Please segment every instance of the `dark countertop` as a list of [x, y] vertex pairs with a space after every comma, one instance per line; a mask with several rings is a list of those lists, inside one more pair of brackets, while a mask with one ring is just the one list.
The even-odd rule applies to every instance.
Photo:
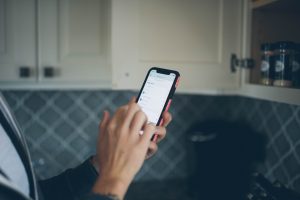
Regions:
[[166, 181], [152, 181], [136, 182], [131, 185], [129, 189], [125, 198], [127, 200], [196, 200], [192, 198], [191, 198], [189, 194], [188, 185], [187, 181], [183, 180], [170, 180]]

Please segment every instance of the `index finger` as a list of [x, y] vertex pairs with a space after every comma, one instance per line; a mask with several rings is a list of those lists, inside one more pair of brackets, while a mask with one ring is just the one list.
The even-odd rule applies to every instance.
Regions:
[[141, 142], [148, 147], [151, 141], [152, 136], [153, 136], [156, 131], [156, 127], [155, 124], [151, 123], [145, 125], [143, 136], [142, 134], [141, 137]]

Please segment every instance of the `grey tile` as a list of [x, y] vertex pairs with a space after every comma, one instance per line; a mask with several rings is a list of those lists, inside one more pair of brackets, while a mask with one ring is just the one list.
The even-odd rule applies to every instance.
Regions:
[[283, 155], [287, 153], [290, 149], [290, 147], [291, 147], [284, 134], [280, 134], [275, 140], [274, 142], [276, 143], [274, 144], [276, 148], [280, 154], [281, 155]]
[[34, 93], [29, 91], [23, 90], [18, 90], [16, 91], [10, 92], [10, 93], [15, 99], [20, 100], [24, 99], [25, 96], [33, 94]]
[[92, 111], [98, 110], [98, 109], [100, 106], [102, 102], [101, 103], [101, 99], [100, 97], [97, 93], [93, 92], [89, 94], [83, 101], [88, 108]]
[[46, 131], [46, 129], [39, 123], [33, 123], [35, 124], [31, 124], [28, 128], [25, 129], [25, 136], [26, 136], [33, 140], [34, 141], [38, 140], [41, 136], [42, 138]]
[[46, 102], [38, 93], [33, 93], [33, 94], [29, 96], [29, 98], [25, 100], [24, 105], [28, 108], [34, 113], [35, 113], [40, 110], [45, 106]]
[[63, 139], [65, 139], [74, 134], [75, 130], [75, 128], [74, 128], [70, 125], [67, 123], [63, 121], [55, 128], [55, 133], [60, 137]]
[[17, 103], [17, 99], [15, 99], [13, 93], [8, 91], [2, 91], [2, 92], [0, 91], [3, 95], [5, 99], [11, 108], [14, 108], [15, 107]]
[[300, 139], [300, 123], [295, 119], [292, 120], [287, 124], [286, 129], [287, 133], [286, 133], [291, 140], [294, 144], [298, 142]]
[[86, 121], [89, 115], [88, 114], [88, 113], [79, 107], [77, 107], [70, 113], [69, 113], [68, 117], [69, 117], [71, 121], [73, 121], [76, 125], [80, 125], [85, 121]]
[[300, 174], [300, 165], [294, 154], [295, 153], [291, 153], [290, 155], [286, 157], [283, 161], [283, 165], [285, 168], [288, 174], [290, 179], [294, 178], [296, 175]]
[[176, 145], [175, 141], [172, 146], [171, 144], [169, 148], [164, 150], [164, 153], [167, 158], [168, 156], [168, 159], [173, 160], [174, 160], [179, 156], [185, 152], [183, 152], [184, 150], [182, 147], [181, 149], [179, 145]]
[[91, 123], [87, 123], [89, 124], [85, 126], [83, 130], [84, 130], [84, 131], [89, 137], [93, 138], [97, 138], [98, 134], [98, 125], [99, 127], [98, 123], [97, 123], [93, 121], [89, 122]]
[[111, 103], [115, 105], [117, 107], [121, 106], [128, 103], [130, 99], [131, 98], [127, 98], [129, 97], [125, 94], [127, 92], [118, 92], [120, 93], [116, 93], [116, 95], [112, 98], [112, 102]]
[[21, 107], [15, 111], [15, 116], [18, 121], [19, 124], [23, 127], [30, 121], [32, 117], [31, 114], [29, 114], [26, 110]]
[[79, 162], [76, 158], [73, 153], [66, 149], [63, 150], [65, 151], [63, 151], [54, 158], [58, 161], [56, 162], [60, 163], [63, 166], [70, 166], [75, 162]]
[[276, 110], [281, 119], [282, 122], [284, 122], [291, 118], [293, 114], [293, 112], [290, 106], [285, 104], [279, 104]]
[[88, 143], [87, 142], [82, 136], [78, 135], [77, 134], [77, 138], [76, 136], [70, 143], [70, 145], [74, 150], [74, 152], [79, 153], [84, 150], [88, 147]]
[[296, 191], [300, 191], [300, 177], [293, 182], [293, 187]]
[[274, 150], [272, 146], [271, 145], [268, 149], [267, 147], [267, 154], [266, 159], [267, 157], [267, 162], [268, 162], [270, 166], [274, 166], [279, 160], [279, 158], [277, 154]]
[[73, 99], [69, 96], [67, 92], [65, 93], [59, 93], [59, 94], [58, 98], [54, 101], [55, 105], [56, 106], [62, 110], [63, 111], [65, 111], [74, 104], [74, 103]]
[[[292, 175], [299, 175], [300, 173], [296, 168], [300, 159], [299, 129], [300, 123], [300, 107], [249, 98], [234, 96], [225, 96], [188, 95], [178, 94], [174, 96], [170, 111], [173, 115], [173, 122], [169, 125], [167, 138], [159, 144], [159, 152], [151, 160], [147, 161], [137, 179], [142, 180], [161, 180], [161, 179], [187, 176], [187, 152], [186, 135], [189, 128], [194, 122], [215, 118], [230, 120], [236, 120], [245, 119], [253, 126], [258, 128], [261, 132], [266, 133], [270, 139], [275, 139], [268, 151], [268, 165], [264, 165], [264, 172], [291, 184]], [[35, 169], [38, 175], [45, 178], [56, 174], [71, 166], [80, 163], [94, 151], [98, 124], [105, 109], [113, 113], [118, 106], [127, 103], [131, 96], [137, 95], [137, 92], [127, 91], [92, 91], [3, 91], [5, 95], [13, 108], [18, 120], [25, 131], [26, 140], [28, 141], [30, 150], [36, 163], [43, 159], [45, 164], [36, 164]], [[288, 151], [292, 151], [295, 157], [288, 157], [281, 163], [280, 158]], [[46, 153], [50, 151], [56, 152], [57, 155]], [[288, 177], [283, 168], [291, 173]], [[276, 169], [270, 172], [276, 165]]]
[[265, 115], [267, 115], [272, 112], [272, 107], [270, 103], [271, 102], [265, 101], [261, 101], [261, 105], [260, 103], [259, 108], [260, 112], [264, 114]]
[[47, 152], [53, 156], [57, 155], [61, 150], [62, 149], [62, 145], [60, 141], [54, 137], [52, 136], [47, 137], [42, 143], [41, 141], [40, 148], [45, 150]]
[[267, 123], [268, 127], [268, 128], [270, 131], [270, 136], [274, 136], [278, 131], [280, 131], [281, 126], [279, 122], [279, 121], [274, 113], [269, 117], [269, 118], [266, 123]]
[[300, 159], [300, 142], [295, 148], [295, 153], [298, 157], [299, 161]]
[[42, 113], [40, 117], [42, 121], [43, 121], [49, 126], [53, 125], [53, 124], [59, 120], [61, 120], [60, 115], [60, 114], [56, 112], [53, 108], [50, 107]]
[[288, 184], [289, 180], [288, 176], [285, 174], [281, 166], [280, 166], [276, 168], [273, 173], [277, 180], [282, 183], [284, 184]]

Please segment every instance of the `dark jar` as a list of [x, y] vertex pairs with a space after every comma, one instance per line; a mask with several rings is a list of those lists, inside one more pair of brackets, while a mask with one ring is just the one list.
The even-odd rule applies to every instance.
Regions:
[[294, 58], [292, 64], [292, 83], [294, 87], [300, 88], [300, 43], [296, 44], [295, 45], [295, 49], [294, 53], [295, 51]]
[[261, 84], [266, 85], [271, 85], [273, 84], [274, 74], [274, 45], [270, 43], [265, 43], [261, 45], [261, 61], [260, 65], [261, 79]]
[[278, 42], [275, 44], [274, 57], [275, 67], [274, 80], [273, 85], [278, 86], [284, 87], [288, 87], [292, 86], [292, 64], [293, 60], [295, 43], [287, 41], [280, 41], [282, 42]]

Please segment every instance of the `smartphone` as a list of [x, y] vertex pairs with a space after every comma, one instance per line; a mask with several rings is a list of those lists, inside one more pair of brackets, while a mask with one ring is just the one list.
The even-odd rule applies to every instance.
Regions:
[[[172, 98], [179, 83], [179, 79], [180, 75], [178, 71], [167, 69], [160, 68], [156, 67], [152, 67], [148, 72], [144, 81], [141, 89], [137, 98], [137, 103], [146, 114], [148, 119], [148, 123], [153, 123], [160, 126], [163, 122], [162, 117], [163, 112], [168, 110], [172, 101]], [[153, 141], [157, 141], [157, 135], [154, 135], [152, 139]]]

